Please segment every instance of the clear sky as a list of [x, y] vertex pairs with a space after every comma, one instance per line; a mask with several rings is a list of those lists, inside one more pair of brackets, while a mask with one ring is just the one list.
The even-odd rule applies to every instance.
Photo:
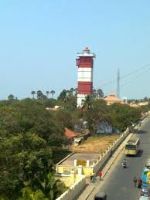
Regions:
[[150, 97], [150, 4], [150, 0], [56, 0], [1, 0], [0, 3], [0, 99], [6, 99], [9, 94], [13, 94], [19, 98], [29, 97], [32, 90], [55, 90], [57, 96], [61, 90], [77, 86], [77, 68], [75, 62], [77, 52], [81, 52], [84, 47], [88, 46], [96, 55], [94, 66], [94, 86], [96, 89], [101, 88], [106, 95], [116, 90], [117, 69], [119, 68], [120, 72], [120, 96], [131, 98], [142, 98], [146, 96]]

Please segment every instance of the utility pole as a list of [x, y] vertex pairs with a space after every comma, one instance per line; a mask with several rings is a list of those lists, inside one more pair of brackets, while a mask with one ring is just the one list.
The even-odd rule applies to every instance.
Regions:
[[119, 99], [120, 95], [120, 71], [118, 67], [117, 74], [117, 96]]

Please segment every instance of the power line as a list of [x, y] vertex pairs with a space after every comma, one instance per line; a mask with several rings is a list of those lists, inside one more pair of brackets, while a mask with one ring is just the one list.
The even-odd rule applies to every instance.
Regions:
[[[117, 85], [119, 82], [119, 85], [116, 87], [118, 87], [117, 92], [118, 94], [118, 90], [120, 90], [119, 86], [120, 87], [120, 82], [132, 76], [133, 74], [134, 76], [139, 72], [140, 73], [145, 72], [142, 70], [150, 70], [150, 64], [145, 64], [147, 65], [142, 66], [135, 70], [120, 77], [120, 72], [118, 77], [118, 74], [117, 77], [117, 83], [118, 81]], [[108, 86], [109, 85], [115, 82], [115, 79], [108, 81], [103, 84], [102, 83], [102, 87]]]
[[120, 72], [118, 68], [117, 75], [117, 96], [120, 97]]
[[135, 75], [134, 79], [131, 79], [127, 81], [129, 82], [121, 83], [121, 87], [124, 87], [125, 85], [125, 87], [130, 85], [131, 83], [132, 85], [132, 82], [138, 79], [139, 81], [139, 78], [142, 78], [141, 73], [144, 73], [149, 71], [150, 69], [150, 68], [148, 69], [145, 70], [147, 71], [143, 71], [139, 74], [135, 74]]

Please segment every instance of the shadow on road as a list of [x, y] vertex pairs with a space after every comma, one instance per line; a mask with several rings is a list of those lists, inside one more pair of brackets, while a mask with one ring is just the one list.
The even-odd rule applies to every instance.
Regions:
[[125, 157], [131, 158], [135, 158], [133, 157], [137, 158], [135, 157], [141, 157], [143, 154], [143, 150], [141, 149], [139, 149], [138, 153], [135, 155], [128, 155]]
[[148, 132], [144, 130], [137, 130], [137, 132], [135, 133], [140, 134], [146, 134]]
[[141, 149], [137, 152], [139, 153], [135, 156], [137, 157], [141, 157], [143, 154], [143, 150]]

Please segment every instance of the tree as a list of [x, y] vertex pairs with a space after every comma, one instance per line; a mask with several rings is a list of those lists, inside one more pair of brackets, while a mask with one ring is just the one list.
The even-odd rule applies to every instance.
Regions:
[[48, 91], [46, 91], [47, 98], [49, 98], [49, 96], [50, 92]]
[[[0, 119], [1, 123], [0, 130], [0, 182], [0, 199], [11, 200], [17, 199], [20, 195], [21, 190], [25, 187], [29, 187], [33, 192], [37, 192], [36, 195], [40, 189], [40, 183], [43, 183], [44, 179], [46, 179], [47, 174], [52, 173], [53, 175], [53, 162], [54, 158], [52, 154], [51, 146], [53, 145], [60, 144], [60, 148], [64, 143], [63, 128], [63, 124], [60, 123], [55, 116], [55, 113], [52, 113], [45, 110], [45, 106], [38, 101], [33, 101], [30, 99], [26, 99], [21, 101], [16, 101], [12, 104], [5, 102], [0, 103]], [[54, 143], [49, 142], [53, 141]]]
[[62, 193], [66, 190], [66, 188], [64, 184], [58, 179], [54, 178], [56, 177], [51, 173], [48, 173], [46, 177], [45, 176], [42, 182], [39, 182], [39, 187], [43, 194], [50, 200], [54, 200]]
[[32, 97], [34, 100], [34, 95], [37, 93], [35, 91], [31, 91]]
[[41, 190], [39, 190], [33, 191], [32, 188], [28, 187], [26, 187], [22, 189], [22, 197], [21, 197], [17, 200], [49, 200], [48, 197], [47, 199]]
[[97, 94], [99, 98], [105, 97], [104, 96], [104, 91], [103, 93], [102, 89], [97, 89]]
[[23, 188], [22, 193], [22, 198], [19, 198], [19, 200], [54, 200], [62, 193], [66, 190], [66, 188], [64, 184], [59, 180], [55, 178], [53, 174], [50, 173], [45, 176], [43, 180], [38, 182], [38, 179], [37, 181], [39, 190], [34, 190], [30, 187], [27, 187]]
[[37, 99], [42, 99], [43, 98], [43, 94], [41, 90], [38, 90], [37, 93]]
[[97, 97], [97, 93], [96, 89], [93, 89], [93, 95], [92, 93], [93, 98], [96, 98]]
[[131, 125], [131, 122], [134, 123], [138, 121], [139, 118], [140, 120], [141, 114], [141, 109], [137, 108], [134, 108], [129, 106], [125, 104], [113, 104], [109, 106], [110, 110], [109, 109], [111, 119], [113, 126], [120, 130], [120, 131], [124, 131], [127, 127]]
[[91, 107], [93, 103], [93, 96], [91, 95], [87, 95], [85, 99], [85, 101], [84, 99], [82, 103], [83, 105], [83, 109], [85, 110], [89, 110]]
[[37, 93], [37, 98], [39, 101], [40, 99], [43, 104], [46, 99], [47, 101], [47, 96], [43, 94], [41, 90], [38, 90]]
[[12, 94], [11, 94], [8, 96], [8, 100], [11, 101], [15, 99], [14, 95]]
[[51, 158], [52, 158], [51, 150], [47, 145], [46, 141], [36, 135], [31, 133], [28, 133], [23, 135], [19, 134], [13, 135], [4, 139], [0, 144], [0, 176], [1, 180], [0, 185], [0, 190], [4, 195], [10, 199], [11, 199], [13, 195], [13, 199], [18, 199], [16, 198], [19, 194], [21, 189], [26, 186], [29, 186], [34, 189], [38, 189], [37, 184], [36, 186], [37, 179], [41, 181], [45, 175], [49, 172], [53, 172], [52, 167], [53, 167]]
[[53, 91], [52, 89], [50, 92], [52, 96], [52, 99], [55, 93], [54, 89]]
[[70, 95], [73, 96], [76, 94], [76, 89], [72, 88], [70, 88]]
[[95, 134], [96, 133], [97, 125], [101, 122], [106, 121], [112, 123], [110, 122], [109, 111], [108, 106], [106, 104], [103, 100], [100, 100], [88, 99], [88, 101], [84, 103], [87, 103], [83, 105], [86, 107], [83, 107], [83, 119], [88, 122], [89, 129], [92, 134]]
[[61, 91], [60, 95], [58, 96], [58, 100], [64, 101], [66, 98], [67, 94], [67, 90], [63, 89], [65, 90]]

